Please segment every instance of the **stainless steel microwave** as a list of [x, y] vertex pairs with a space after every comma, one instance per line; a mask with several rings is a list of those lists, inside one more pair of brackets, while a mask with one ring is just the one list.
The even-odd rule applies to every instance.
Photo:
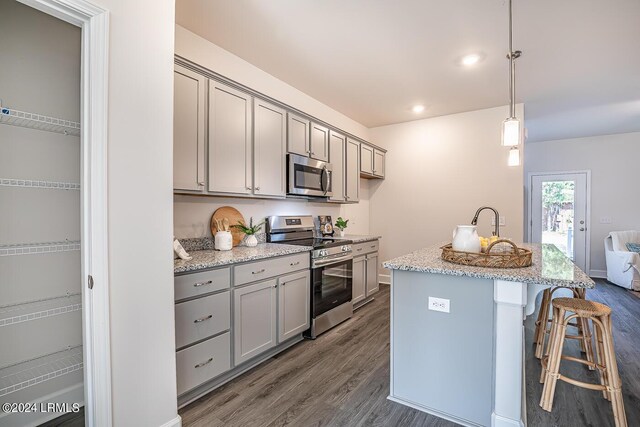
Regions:
[[332, 196], [332, 165], [329, 163], [294, 154], [288, 154], [288, 169], [287, 173], [288, 185], [288, 194], [294, 195], [328, 197]]

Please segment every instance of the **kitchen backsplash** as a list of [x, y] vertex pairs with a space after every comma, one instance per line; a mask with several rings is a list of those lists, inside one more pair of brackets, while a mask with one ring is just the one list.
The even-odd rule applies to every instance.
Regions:
[[[179, 242], [187, 252], [205, 250], [211, 250], [215, 249], [214, 238], [212, 237], [202, 237], [200, 238], [178, 238]], [[262, 232], [255, 235], [258, 241], [258, 243], [262, 243], [266, 242], [266, 234]], [[239, 246], [246, 246], [245, 241], [246, 237], [240, 242]]]

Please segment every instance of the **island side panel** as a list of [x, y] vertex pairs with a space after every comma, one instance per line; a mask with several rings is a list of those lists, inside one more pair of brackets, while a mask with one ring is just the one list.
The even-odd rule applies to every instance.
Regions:
[[[494, 280], [405, 271], [392, 270], [391, 399], [469, 425], [490, 426], [493, 403], [494, 299]], [[429, 296], [450, 300], [450, 313], [428, 310]]]

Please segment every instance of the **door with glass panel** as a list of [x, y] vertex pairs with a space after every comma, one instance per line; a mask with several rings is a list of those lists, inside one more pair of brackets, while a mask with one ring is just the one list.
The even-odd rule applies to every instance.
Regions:
[[587, 271], [588, 267], [588, 255], [587, 251], [588, 241], [588, 179], [587, 172], [577, 172], [575, 173], [551, 174], [532, 174], [530, 180], [530, 211], [529, 240], [534, 243], [547, 243], [555, 245], [581, 269]]

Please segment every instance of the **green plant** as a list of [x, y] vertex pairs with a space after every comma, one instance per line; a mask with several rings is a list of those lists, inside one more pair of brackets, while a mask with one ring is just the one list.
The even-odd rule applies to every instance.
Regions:
[[350, 220], [346, 220], [341, 217], [338, 217], [336, 221], [335, 226], [342, 231], [347, 228], [347, 224], [349, 221]]
[[238, 224], [232, 225], [232, 227], [239, 229], [239, 230], [248, 235], [253, 235], [257, 233], [262, 227], [265, 222], [265, 221], [259, 223], [254, 225], [253, 223], [253, 219], [254, 218], [250, 217], [250, 222], [248, 227], [245, 223], [241, 222], [243, 221], [238, 221]]

